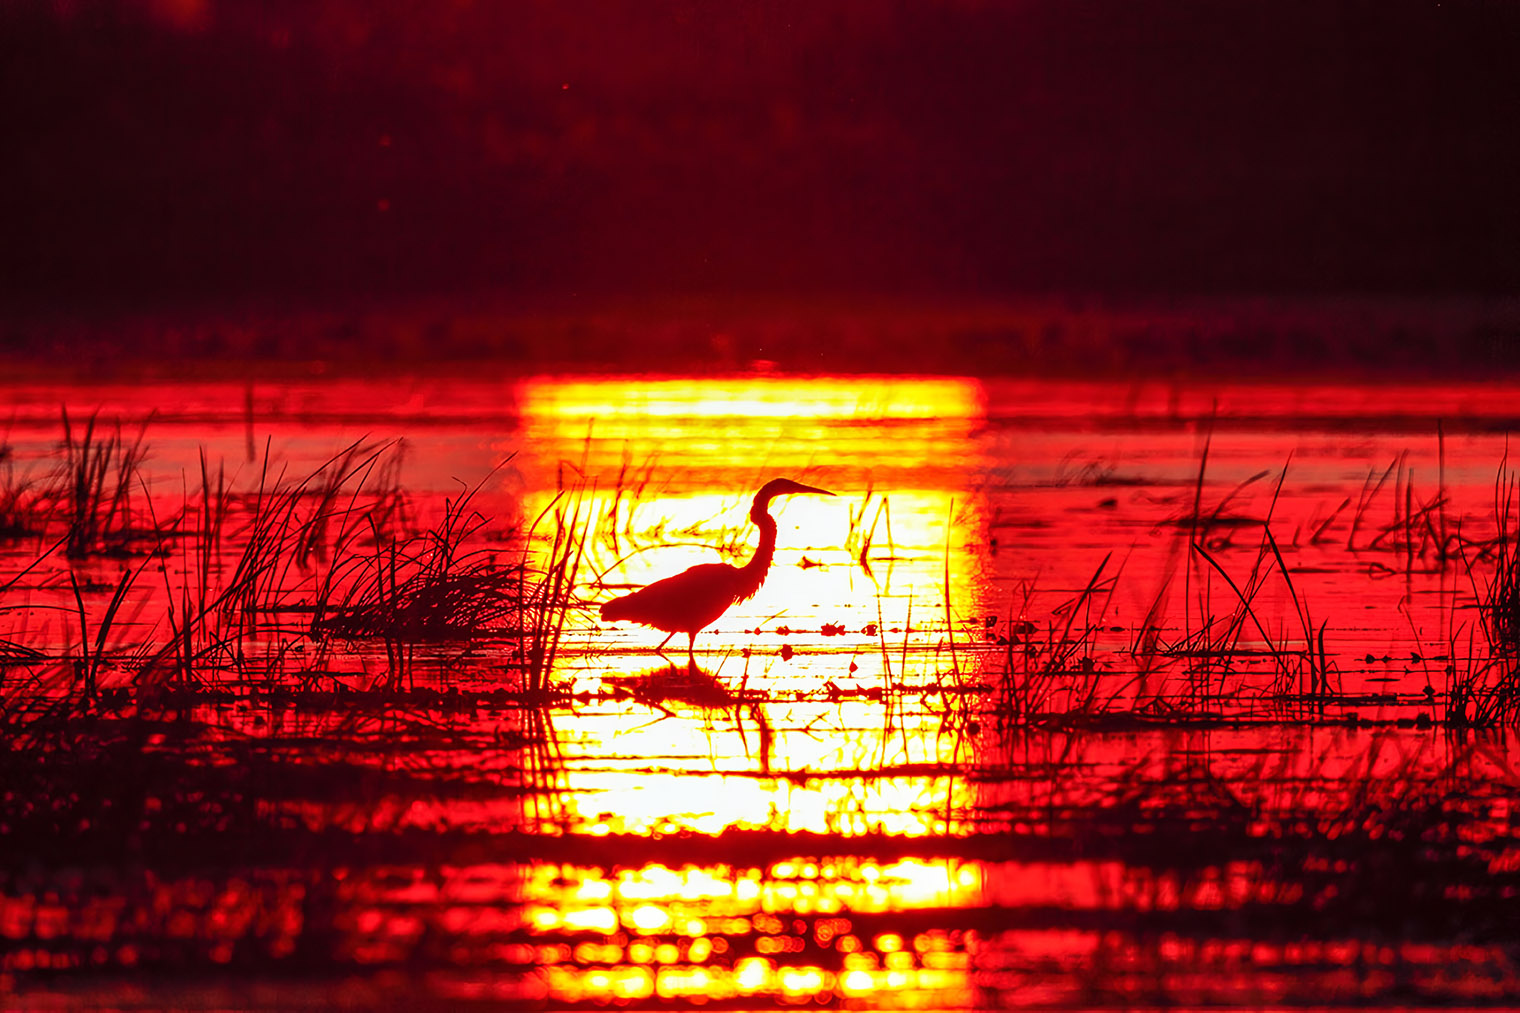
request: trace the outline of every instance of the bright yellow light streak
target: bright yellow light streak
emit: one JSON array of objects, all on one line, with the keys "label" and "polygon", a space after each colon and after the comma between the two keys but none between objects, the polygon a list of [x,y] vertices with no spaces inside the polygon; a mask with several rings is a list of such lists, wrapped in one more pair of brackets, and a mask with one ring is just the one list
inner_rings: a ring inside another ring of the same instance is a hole
[{"label": "bright yellow light streak", "polygon": [[651,933],[662,931],[670,925],[670,916],[668,912],[659,907],[652,905],[642,905],[632,910],[628,915],[628,921],[631,926],[642,932]]},{"label": "bright yellow light streak", "polygon": [[[592,564],[598,574],[624,553],[633,553],[609,578],[639,584],[719,557],[706,546],[722,542],[746,556],[754,538],[746,517],[750,496],[763,480],[782,473],[834,489],[840,498],[789,497],[772,504],[780,526],[776,575],[827,580],[781,580],[810,601],[847,602],[861,594],[874,606],[875,586],[850,565],[856,553],[845,549],[849,518],[868,486],[890,495],[891,546],[884,523],[878,523],[872,539],[876,555],[919,555],[919,564],[878,562],[880,577],[912,578],[891,589],[897,594],[915,593],[923,604],[943,592],[942,555],[952,499],[962,515],[956,535],[981,536],[972,494],[979,457],[973,429],[985,413],[985,398],[979,381],[953,378],[701,378],[617,380],[536,378],[518,392],[528,443],[538,462],[523,461],[530,473],[527,516],[538,516],[564,474],[562,462],[573,461],[587,484],[586,505],[594,516],[623,530],[615,551],[608,538],[594,540]],[[804,549],[819,563],[838,557],[823,573],[786,573]],[[953,585],[968,575],[962,537],[951,536]],[[751,616],[772,616],[785,593],[748,611]],[[614,489],[632,467],[640,475],[634,488]],[[873,501],[864,525],[878,521]]]},{"label": "bright yellow light streak", "polygon": [[774,977],[774,964],[767,959],[758,957],[742,958],[735,965],[734,980],[741,990],[747,992],[758,992],[773,987]]},{"label": "bright yellow light streak", "polygon": [[602,880],[583,880],[578,884],[575,899],[582,902],[598,902],[605,901],[611,898],[614,892],[612,884]]},{"label": "bright yellow light streak", "polygon": [[778,976],[781,987],[786,993],[793,995],[813,995],[833,988],[834,975],[820,968],[812,967],[789,967],[782,970]]},{"label": "bright yellow light streak", "polygon": [[[701,932],[745,936],[752,928],[745,915],[753,917],[753,930],[764,936],[757,947],[763,953],[785,954],[807,944],[794,934],[788,916],[833,911],[880,912],[942,907],[970,907],[983,903],[980,875],[964,876],[968,863],[912,858],[890,863],[839,861],[840,879],[784,879],[771,875],[756,879],[754,870],[735,870],[719,867],[672,872],[662,866],[647,870],[650,880],[664,884],[666,893],[657,896],[646,881],[638,899],[621,905],[555,909],[556,897],[588,892],[574,881],[577,871],[555,866],[557,877],[528,876],[529,894],[540,902],[527,908],[527,922],[535,932],[598,931],[609,935],[620,926],[633,933],[652,935],[683,935],[703,942],[692,944],[687,960],[701,963],[712,951],[713,940],[703,939]],[[659,949],[674,944],[668,940],[662,943],[636,942],[628,946],[627,959],[634,964],[676,963],[680,949]],[[849,920],[837,919],[823,933],[824,923],[817,924],[819,939],[839,934],[834,943],[840,953],[858,957],[859,941],[848,933]],[[912,958],[902,937],[890,932],[872,940],[876,951]],[[777,862],[771,871],[801,872],[803,862]],[[914,939],[914,949],[924,950],[939,945],[932,939]],[[622,880],[643,881],[643,872],[622,874]],[[588,881],[597,881],[598,874],[586,869],[579,873]],[[712,884],[725,879],[731,884],[725,892]],[[558,886],[560,876],[572,881]],[[891,968],[910,966],[893,961]]]},{"label": "bright yellow light streak", "polygon": [[[958,907],[973,906],[981,901],[981,876],[964,877],[960,874],[966,866],[955,860],[910,858],[886,865],[863,864],[855,871],[859,881],[813,882],[813,887],[821,896],[838,900],[837,910],[871,912],[934,907]],[[768,880],[762,895],[762,906],[769,911],[796,911],[798,906],[786,884]],[[887,940],[896,939],[896,946],[901,947],[901,937],[891,936]]]},{"label": "bright yellow light streak", "polygon": [[806,784],[749,777],[662,777],[636,772],[599,771],[575,776],[597,793],[566,798],[567,808],[584,804],[601,808],[614,798],[621,812],[622,833],[649,833],[670,823],[695,832],[715,835],[727,828],[771,825],[790,832],[863,833],[874,830],[905,836],[931,836],[963,832],[959,824],[947,826],[944,817],[948,794],[951,805],[960,810],[971,804],[971,792],[963,780],[954,777],[844,778],[817,779]]},{"label": "bright yellow light streak", "polygon": [[672,418],[701,420],[775,418],[803,418],[845,420],[980,418],[986,408],[980,382],[963,378],[825,377],[653,378],[593,380],[538,377],[525,383],[520,392],[520,408],[524,418],[595,418],[601,420]]},{"label": "bright yellow light streak", "polygon": [[776,474],[833,481],[842,495],[857,495],[869,484],[894,491],[894,522],[898,520],[895,495],[906,487],[951,489],[963,486],[977,459],[973,432],[985,413],[985,399],[979,381],[944,378],[853,378],[727,380],[704,377],[674,380],[583,381],[542,378],[527,383],[518,391],[526,445],[534,457],[520,459],[531,492],[556,486],[565,473],[561,463],[570,461],[588,484],[606,491],[622,481],[656,499],[715,489],[736,497]]},{"label": "bright yellow light streak", "polygon": [[565,911],[561,914],[560,921],[564,928],[571,930],[582,930],[609,933],[616,931],[618,924],[617,913],[611,907],[594,907],[585,909]]},{"label": "bright yellow light streak", "polygon": [[661,969],[657,976],[656,982],[658,994],[663,997],[692,996],[717,997],[712,993],[722,990],[719,980],[712,972],[699,968],[678,968],[672,967]]},{"label": "bright yellow light streak", "polygon": [[635,870],[620,871],[615,887],[616,894],[625,899],[660,898],[678,898],[688,900],[723,898],[733,896],[735,889],[734,884],[705,869],[693,868],[673,870],[658,863]]},{"label": "bright yellow light streak", "polygon": [[647,998],[654,994],[654,977],[649,969],[638,967],[621,967],[588,971],[557,965],[549,965],[544,968],[548,981],[550,994],[562,1000],[571,1001]]},{"label": "bright yellow light streak", "polygon": [[875,990],[876,986],[875,977],[868,971],[858,969],[847,972],[840,981],[843,991],[852,995],[860,995],[867,994]]},{"label": "bright yellow light streak", "polygon": [[[577,748],[611,755],[612,760],[593,771],[578,771],[573,765],[565,772],[567,807],[618,812],[614,829],[623,833],[655,833],[676,827],[714,835],[727,827],[770,826],[796,831],[858,833],[876,829],[912,836],[967,832],[957,823],[946,824],[946,814],[970,811],[977,799],[964,780],[947,774],[881,778],[821,777],[806,781],[713,775],[686,777],[650,774],[646,758],[666,753],[735,757],[723,763],[753,768],[744,751],[756,748],[757,730],[750,715],[744,737],[726,717],[720,727],[681,717],[639,721],[641,708],[592,715],[572,715],[555,725],[558,731],[577,723]],[[781,770],[872,770],[886,753],[895,763],[956,763],[958,743],[936,735],[938,717],[928,712],[898,716],[905,727],[884,739],[881,728],[826,735],[816,733],[848,712],[850,722],[882,719],[870,713],[868,702],[841,704],[784,701],[760,706],[793,726],[771,730],[773,766]],[[617,756],[627,756],[628,771],[615,770]]]}]

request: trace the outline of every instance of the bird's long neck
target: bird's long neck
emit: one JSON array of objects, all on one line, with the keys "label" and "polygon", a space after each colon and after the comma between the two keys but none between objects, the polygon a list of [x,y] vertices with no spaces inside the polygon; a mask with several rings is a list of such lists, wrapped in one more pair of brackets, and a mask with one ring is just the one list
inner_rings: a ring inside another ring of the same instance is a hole
[{"label": "bird's long neck", "polygon": [[760,539],[754,555],[740,571],[743,577],[741,584],[742,590],[742,600],[753,595],[762,585],[773,558],[777,533],[777,523],[767,512],[765,503],[756,503],[750,513],[751,520],[760,529]]}]

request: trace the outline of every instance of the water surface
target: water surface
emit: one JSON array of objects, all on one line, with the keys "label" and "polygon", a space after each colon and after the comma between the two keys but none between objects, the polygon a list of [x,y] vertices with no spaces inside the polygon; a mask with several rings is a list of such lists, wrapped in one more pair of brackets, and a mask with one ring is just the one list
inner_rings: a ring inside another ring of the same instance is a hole
[{"label": "water surface", "polygon": [[[402,994],[533,1004],[592,1002],[774,1004],[813,999],[887,1008],[1513,1000],[1516,794],[1513,728],[1473,733],[1451,723],[1453,685],[1488,650],[1475,604],[1486,591],[1516,393],[1512,385],[1193,384],[755,375],[715,377],[463,377],[11,387],[12,479],[42,481],[58,459],[63,405],[76,435],[90,414],[148,447],[132,509],[187,530],[132,586],[99,678],[146,715],[144,659],[179,628],[163,604],[199,578],[192,523],[203,454],[235,491],[211,585],[227,572],[259,485],[302,478],[359,440],[380,456],[344,490],[355,504],[395,499],[394,524],[426,528],[466,496],[484,520],[469,545],[502,560],[549,558],[556,521],[585,545],[545,705],[525,705],[514,641],[500,636],[390,651],[375,641],[323,643],[263,630],[261,678],[208,657],[190,708],[152,710],[154,729],[113,738],[75,776],[92,787],[120,762],[181,764],[169,797],[144,801],[132,858],[22,856],[4,882],[5,982],[25,993],[122,998],[138,969],[191,976],[229,969],[269,988],[266,1005],[283,1005],[288,972],[316,973],[332,996],[360,996],[389,974]],[[778,551],[763,589],[698,636],[692,672],[679,635],[597,620],[594,604],[696,563],[747,559],[753,490],[781,475],[835,492],[777,500]],[[93,630],[122,574],[158,557],[51,555],[6,594],[3,635],[53,657],[79,656],[72,571]],[[67,692],[67,680],[41,662],[6,669],[13,702]],[[18,574],[48,543],[42,535],[7,542],[0,574]],[[323,560],[288,569],[289,604],[311,603]],[[354,551],[384,559],[379,529],[351,533]]]}]

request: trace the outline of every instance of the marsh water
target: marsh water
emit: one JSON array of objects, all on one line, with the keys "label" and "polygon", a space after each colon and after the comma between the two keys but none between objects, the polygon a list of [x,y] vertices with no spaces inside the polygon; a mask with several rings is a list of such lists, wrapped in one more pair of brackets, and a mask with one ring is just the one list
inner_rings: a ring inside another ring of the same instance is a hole
[{"label": "marsh water", "polygon": [[[3,676],[10,712],[73,694],[91,648],[102,700],[42,757],[70,804],[45,807],[12,788],[0,910],[0,982],[20,1002],[400,1005],[418,998],[480,1004],[899,1008],[1512,1002],[1520,998],[1520,784],[1513,722],[1482,729],[1462,686],[1495,656],[1479,607],[1492,581],[1520,392],[1513,384],[1096,382],[930,376],[516,376],[467,374],[7,385],[10,489],[42,488],[88,421],[144,449],[129,491],[130,528],[111,551],[65,554],[48,522],[3,544],[0,638],[14,646]],[[557,536],[575,546],[571,591],[544,688],[526,695],[520,640],[498,629],[427,642],[297,635],[331,555],[284,567],[285,606],[232,658],[197,652],[194,677],[153,694],[158,649],[192,625],[166,606],[230,575],[263,494],[305,479],[357,445],[330,536],[380,568],[388,530],[424,530],[463,506],[480,518],[463,546],[483,559],[549,568]],[[780,475],[835,493],[777,499],[778,550],[763,589],[697,636],[692,667],[681,636],[596,618],[595,604],[696,563],[747,559],[753,491]],[[196,532],[208,474],[227,491],[214,553]],[[116,837],[100,830],[126,803],[132,817]],[[126,588],[104,641],[101,621],[116,589]],[[344,528],[382,501],[385,521]]]}]

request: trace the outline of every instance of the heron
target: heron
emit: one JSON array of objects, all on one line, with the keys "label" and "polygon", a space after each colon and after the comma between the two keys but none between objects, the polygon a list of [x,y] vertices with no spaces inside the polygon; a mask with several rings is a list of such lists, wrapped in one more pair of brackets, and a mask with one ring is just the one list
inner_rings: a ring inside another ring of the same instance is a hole
[{"label": "heron", "polygon": [[777,525],[767,510],[772,499],[778,496],[800,494],[835,495],[828,491],[779,477],[766,483],[754,497],[749,519],[760,529],[760,541],[753,556],[743,568],[721,563],[697,565],[602,604],[599,615],[606,621],[631,620],[669,633],[657,648],[658,652],[678,631],[688,635],[688,667],[695,669],[694,644],[696,634],[714,622],[733,605],[755,596],[765,580],[775,549]]}]

